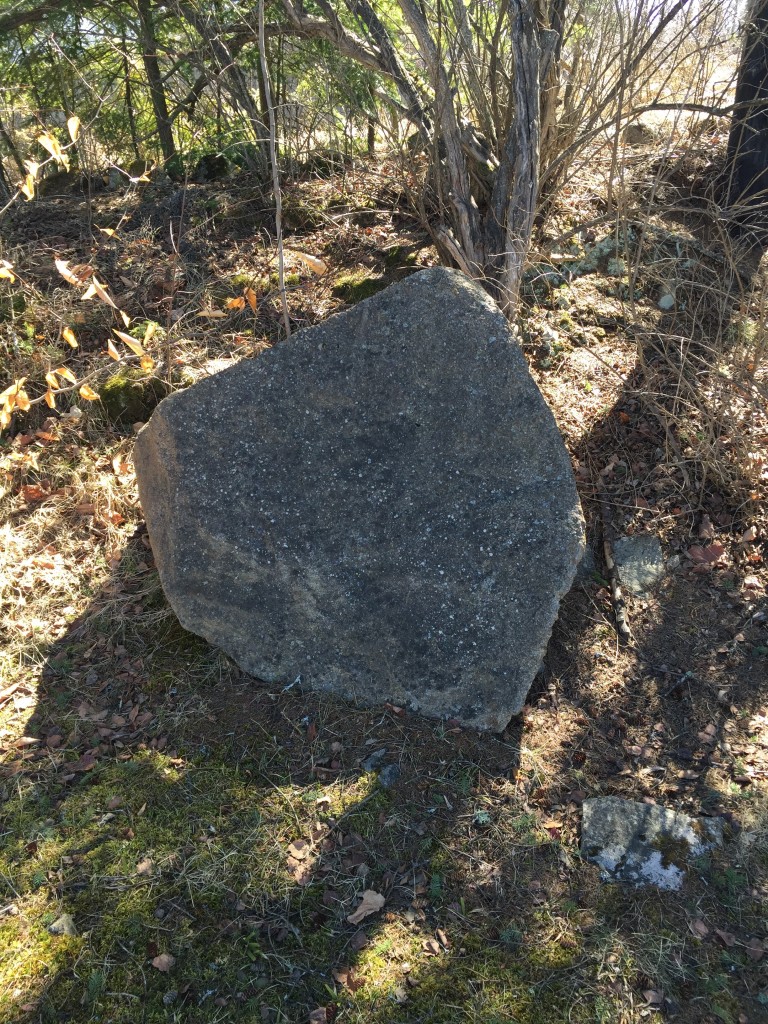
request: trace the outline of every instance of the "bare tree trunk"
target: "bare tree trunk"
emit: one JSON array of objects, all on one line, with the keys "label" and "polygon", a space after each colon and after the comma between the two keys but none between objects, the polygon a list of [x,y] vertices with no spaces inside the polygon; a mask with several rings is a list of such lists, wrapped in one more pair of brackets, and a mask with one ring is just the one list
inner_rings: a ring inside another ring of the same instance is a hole
[{"label": "bare tree trunk", "polygon": [[156,37],[154,27],[150,0],[137,0],[137,8],[140,22],[141,34],[142,58],[148,82],[151,102],[156,123],[161,150],[166,164],[178,161],[178,155],[174,139],[158,58]]},{"label": "bare tree trunk", "polygon": [[753,208],[759,204],[765,206],[768,213],[768,0],[753,0],[750,6],[734,102],[741,106],[734,115],[728,141],[729,201],[732,205],[742,204]]},{"label": "bare tree trunk", "polygon": [[2,120],[0,120],[0,139],[6,148],[16,167],[22,179],[24,179],[27,172],[20,154]]},{"label": "bare tree trunk", "polygon": [[125,108],[128,119],[132,146],[136,160],[141,160],[141,154],[133,104],[133,93],[131,81],[131,72],[127,50],[127,43],[125,30],[122,31],[122,56],[124,80],[124,86]]}]

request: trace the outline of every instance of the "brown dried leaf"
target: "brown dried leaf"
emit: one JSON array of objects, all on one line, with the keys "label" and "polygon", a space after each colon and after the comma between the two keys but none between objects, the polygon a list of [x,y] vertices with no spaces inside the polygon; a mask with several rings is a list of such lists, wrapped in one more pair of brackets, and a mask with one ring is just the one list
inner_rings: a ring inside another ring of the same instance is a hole
[{"label": "brown dried leaf", "polygon": [[702,518],[698,532],[698,537],[703,540],[714,541],[715,533],[715,529],[708,515],[705,514]]},{"label": "brown dried leaf", "polygon": [[356,910],[346,918],[347,922],[353,924],[358,924],[366,917],[379,911],[385,905],[385,896],[372,890],[365,890],[362,895],[361,901]]},{"label": "brown dried leaf", "polygon": [[719,542],[715,542],[705,547],[697,545],[691,546],[688,550],[688,556],[694,562],[700,564],[714,564],[720,561],[725,555],[725,548],[723,544]]},{"label": "brown dried leaf", "polygon": [[151,963],[156,969],[164,973],[168,973],[173,967],[177,959],[172,955],[168,953],[162,953],[152,959]]},{"label": "brown dried leaf", "polygon": [[730,948],[735,945],[737,940],[734,934],[721,929],[715,928],[714,933],[720,938],[724,945]]},{"label": "brown dried leaf", "polygon": [[688,920],[688,928],[694,936],[700,939],[706,938],[709,934],[709,928],[702,919]]}]

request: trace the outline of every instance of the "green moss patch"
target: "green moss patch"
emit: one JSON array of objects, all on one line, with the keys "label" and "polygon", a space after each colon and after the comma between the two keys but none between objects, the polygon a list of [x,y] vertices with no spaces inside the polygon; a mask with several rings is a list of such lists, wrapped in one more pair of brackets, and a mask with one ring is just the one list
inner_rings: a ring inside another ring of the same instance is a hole
[{"label": "green moss patch", "polygon": [[349,274],[341,275],[335,279],[332,289],[332,294],[336,297],[351,305],[374,295],[386,288],[388,283],[385,279],[379,276],[372,276],[363,269]]},{"label": "green moss patch", "polygon": [[124,367],[107,379],[99,391],[103,407],[111,422],[124,428],[136,422],[146,422],[156,406],[169,392],[168,386],[157,377],[149,375],[138,367]]}]

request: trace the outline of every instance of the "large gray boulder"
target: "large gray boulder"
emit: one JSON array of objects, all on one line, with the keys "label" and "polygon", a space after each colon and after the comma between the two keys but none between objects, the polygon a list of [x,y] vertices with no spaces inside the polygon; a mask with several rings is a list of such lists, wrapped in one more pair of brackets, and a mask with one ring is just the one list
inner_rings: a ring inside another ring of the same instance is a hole
[{"label": "large gray boulder", "polygon": [[522,707],[544,653],[561,597],[569,589],[583,551],[583,522],[568,453],[503,316],[484,292],[457,272],[431,268],[249,360],[163,400],[138,438],[134,455],[141,499],[164,591],[183,626],[223,648],[245,671],[270,683],[330,691],[369,705],[389,701],[434,717],[449,717],[479,728],[501,730]]}]

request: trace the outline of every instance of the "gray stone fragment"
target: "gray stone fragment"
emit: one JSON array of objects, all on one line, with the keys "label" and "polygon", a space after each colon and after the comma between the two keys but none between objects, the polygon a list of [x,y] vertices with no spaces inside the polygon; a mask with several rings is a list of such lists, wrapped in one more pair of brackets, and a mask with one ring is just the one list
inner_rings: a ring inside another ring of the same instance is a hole
[{"label": "gray stone fragment", "polygon": [[639,597],[647,596],[653,588],[661,579],[666,571],[659,537],[653,534],[638,534],[617,539],[614,544],[614,557],[622,586],[632,594]]},{"label": "gray stone fragment", "polygon": [[601,797],[584,801],[581,846],[582,856],[600,866],[603,879],[629,883],[637,886],[652,885],[665,890],[678,890],[682,884],[690,861],[723,843],[723,819],[692,818],[685,814],[661,807],[613,797]]},{"label": "gray stone fragment", "polygon": [[361,762],[361,766],[366,773],[375,772],[382,764],[387,756],[387,750],[383,748],[374,752]]},{"label": "gray stone fragment", "polygon": [[486,293],[457,272],[436,268],[418,274],[337,316],[161,402],[136,441],[135,460],[141,499],[163,588],[182,625],[220,646],[246,671],[272,684],[300,684],[369,704],[392,703],[480,728],[501,730],[521,708],[542,659],[561,598],[571,585],[583,548],[583,520],[567,450],[506,321]]},{"label": "gray stone fragment", "polygon": [[73,918],[70,914],[64,913],[55,921],[49,926],[48,930],[51,934],[58,935],[64,935],[74,937],[78,935],[78,931]]},{"label": "gray stone fragment", "polygon": [[386,789],[391,788],[397,781],[401,774],[401,768],[396,764],[391,764],[384,767],[379,774],[379,782],[382,787]]}]

